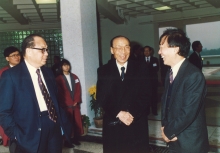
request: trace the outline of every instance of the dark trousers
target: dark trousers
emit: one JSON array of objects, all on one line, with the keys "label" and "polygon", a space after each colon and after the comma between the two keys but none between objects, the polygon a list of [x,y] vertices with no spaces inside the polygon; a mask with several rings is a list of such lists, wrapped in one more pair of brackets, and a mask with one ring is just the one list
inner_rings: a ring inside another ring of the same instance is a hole
[{"label": "dark trousers", "polygon": [[[55,123],[51,120],[49,119],[48,114],[47,112],[44,112],[41,117],[41,126],[42,124],[41,131],[41,136],[37,153],[62,153],[62,142],[61,127],[58,125],[60,124]],[[23,149],[19,146],[17,144],[16,140],[12,140],[11,142],[10,140],[10,145],[9,147],[10,153],[31,153],[33,152],[28,152]]]},{"label": "dark trousers", "polygon": [[[150,114],[150,112],[154,113],[152,114],[157,114],[157,109],[158,95],[158,83],[156,82],[155,81],[152,85],[151,91],[152,95],[151,93],[152,97],[151,95],[151,101],[147,109],[148,114]],[[151,108],[151,111],[150,110]]]}]

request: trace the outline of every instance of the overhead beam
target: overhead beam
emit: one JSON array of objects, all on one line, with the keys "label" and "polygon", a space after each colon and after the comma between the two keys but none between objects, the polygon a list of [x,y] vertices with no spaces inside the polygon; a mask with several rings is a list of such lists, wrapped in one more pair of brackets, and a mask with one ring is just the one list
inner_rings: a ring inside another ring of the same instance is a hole
[{"label": "overhead beam", "polygon": [[23,14],[19,12],[21,11],[17,9],[16,6],[13,5],[13,1],[11,0],[0,0],[0,6],[9,14],[19,23],[22,25],[24,25],[28,24],[28,20],[22,15]]},{"label": "overhead beam", "polygon": [[220,8],[220,1],[218,0],[205,0],[212,5],[212,6],[216,8]]},{"label": "overhead beam", "polygon": [[103,15],[107,18],[114,22],[114,23],[119,24],[124,24],[124,20],[118,15],[118,11],[117,11],[115,6],[110,4],[105,0],[97,0],[97,2],[98,12]]},{"label": "overhead beam", "polygon": [[159,22],[158,25],[160,27],[178,27],[180,25],[185,25],[194,24],[203,23],[212,22],[219,21],[220,19],[220,17],[218,16],[207,16],[209,17],[195,18],[185,19],[170,21],[163,22]]},{"label": "overhead beam", "polygon": [[40,10],[39,6],[36,2],[35,0],[32,0],[33,4],[34,4],[35,8],[36,9],[39,16],[41,20],[41,21],[45,21],[44,20]]}]

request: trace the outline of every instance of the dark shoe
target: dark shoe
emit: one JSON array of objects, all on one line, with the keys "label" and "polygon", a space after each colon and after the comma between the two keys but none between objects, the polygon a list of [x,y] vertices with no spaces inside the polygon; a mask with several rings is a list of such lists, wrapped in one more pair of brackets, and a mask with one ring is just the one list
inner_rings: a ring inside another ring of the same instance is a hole
[{"label": "dark shoe", "polygon": [[71,144],[67,141],[64,142],[64,147],[70,148],[74,148],[74,145]]},{"label": "dark shoe", "polygon": [[72,143],[76,145],[81,145],[81,143],[79,141],[75,140],[73,140]]}]

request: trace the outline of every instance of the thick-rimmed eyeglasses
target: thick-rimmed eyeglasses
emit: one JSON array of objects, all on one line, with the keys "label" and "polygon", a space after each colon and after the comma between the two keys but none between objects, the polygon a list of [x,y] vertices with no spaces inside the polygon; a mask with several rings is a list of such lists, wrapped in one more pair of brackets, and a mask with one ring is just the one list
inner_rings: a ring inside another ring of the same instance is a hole
[{"label": "thick-rimmed eyeglasses", "polygon": [[30,48],[32,49],[41,50],[41,51],[44,55],[45,52],[49,53],[49,49],[45,48]]},{"label": "thick-rimmed eyeglasses", "polygon": [[15,54],[8,56],[14,58],[16,57],[20,57],[22,55],[18,54]]}]

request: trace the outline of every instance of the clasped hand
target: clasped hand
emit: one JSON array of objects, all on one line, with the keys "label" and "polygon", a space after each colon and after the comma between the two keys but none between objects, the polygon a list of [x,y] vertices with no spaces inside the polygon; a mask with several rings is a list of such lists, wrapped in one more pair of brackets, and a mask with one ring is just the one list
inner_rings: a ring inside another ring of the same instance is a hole
[{"label": "clasped hand", "polygon": [[134,117],[128,112],[124,111],[120,111],[117,116],[121,122],[122,122],[126,125],[129,126],[133,121]]}]

